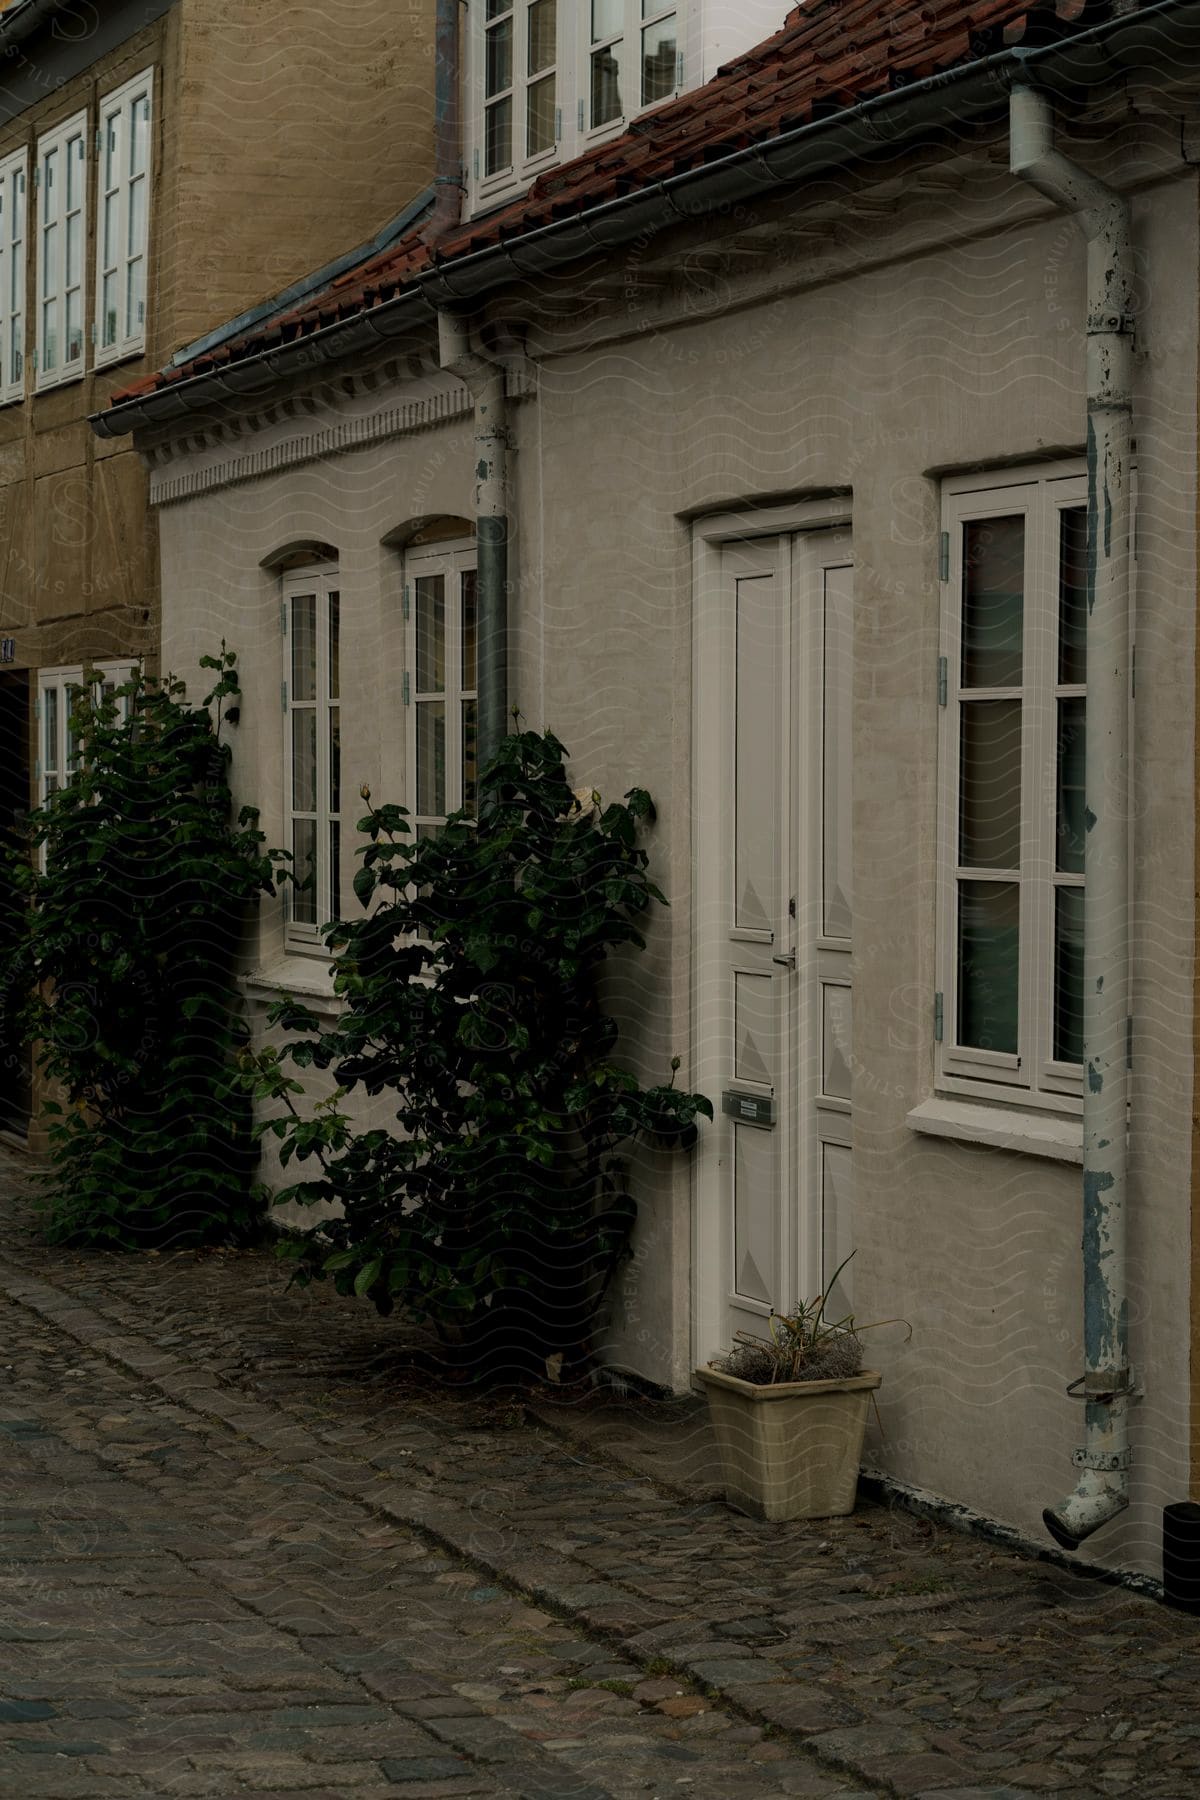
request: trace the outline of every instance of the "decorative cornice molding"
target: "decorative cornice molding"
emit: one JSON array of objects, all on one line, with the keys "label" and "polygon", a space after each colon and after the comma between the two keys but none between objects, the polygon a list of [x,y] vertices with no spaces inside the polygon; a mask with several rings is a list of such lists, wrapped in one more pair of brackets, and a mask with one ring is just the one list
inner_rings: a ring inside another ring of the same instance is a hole
[{"label": "decorative cornice molding", "polygon": [[203,468],[172,476],[164,469],[150,472],[150,504],[162,506],[266,476],[280,470],[343,454],[392,438],[414,434],[471,414],[474,405],[466,386],[396,405],[363,417],[327,426],[256,451],[250,451]]},{"label": "decorative cornice molding", "polygon": [[[395,379],[401,372],[394,363],[386,370],[352,378],[340,391],[328,385],[315,395],[288,398],[239,421],[226,421],[169,445],[162,445],[146,454],[150,467],[150,504],[160,507],[206,493],[258,479],[283,469],[347,453],[379,442],[428,430],[470,415],[474,403],[464,383],[351,420],[325,425],[260,450],[227,457],[204,468],[173,476],[170,472],[181,454],[204,454],[223,444],[235,443],[301,413],[316,413],[319,403],[332,407],[346,400],[347,393],[362,394],[382,385],[384,377]],[[524,364],[506,368],[507,398],[516,401],[532,398],[537,392],[536,371]]]}]

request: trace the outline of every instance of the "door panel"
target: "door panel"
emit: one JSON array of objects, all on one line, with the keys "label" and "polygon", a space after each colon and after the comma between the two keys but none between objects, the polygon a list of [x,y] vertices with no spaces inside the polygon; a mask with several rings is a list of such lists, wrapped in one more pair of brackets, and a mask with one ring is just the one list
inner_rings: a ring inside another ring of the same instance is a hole
[{"label": "door panel", "polygon": [[[697,599],[697,1046],[701,1079],[718,1110],[714,1128],[706,1134],[697,1169],[698,1353],[705,1358],[741,1329],[764,1335],[771,1309],[785,1309],[823,1288],[851,1247],[853,1203],[851,993],[852,875],[852,572],[846,531],[824,531],[724,544],[715,552]],[[850,1284],[847,1270],[832,1303],[846,1311]]]}]

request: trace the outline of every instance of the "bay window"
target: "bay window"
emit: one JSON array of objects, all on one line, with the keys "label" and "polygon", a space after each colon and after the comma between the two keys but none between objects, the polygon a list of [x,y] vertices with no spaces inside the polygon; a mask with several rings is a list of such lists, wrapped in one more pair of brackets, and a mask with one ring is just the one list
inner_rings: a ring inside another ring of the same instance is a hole
[{"label": "bay window", "polygon": [[1052,1110],[1077,1110],[1081,1097],[1086,693],[1086,479],[1058,471],[1005,484],[954,483],[947,493],[943,555],[946,601],[939,680],[941,708],[941,877],[937,1019],[939,1082],[949,1092],[1033,1103]]}]

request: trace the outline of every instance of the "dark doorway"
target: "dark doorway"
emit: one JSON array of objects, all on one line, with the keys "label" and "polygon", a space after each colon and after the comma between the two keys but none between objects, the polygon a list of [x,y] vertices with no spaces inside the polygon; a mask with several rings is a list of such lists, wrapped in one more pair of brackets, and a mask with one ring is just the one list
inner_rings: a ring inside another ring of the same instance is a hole
[{"label": "dark doorway", "polygon": [[[0,841],[15,848],[20,842],[16,829],[28,811],[30,799],[30,737],[29,676],[24,672],[0,673]],[[7,987],[0,976],[0,1132],[26,1137],[32,1101],[30,1052],[20,1040],[12,1019],[12,1008],[18,996]],[[0,864],[0,962],[10,949],[21,917],[15,896]]]}]

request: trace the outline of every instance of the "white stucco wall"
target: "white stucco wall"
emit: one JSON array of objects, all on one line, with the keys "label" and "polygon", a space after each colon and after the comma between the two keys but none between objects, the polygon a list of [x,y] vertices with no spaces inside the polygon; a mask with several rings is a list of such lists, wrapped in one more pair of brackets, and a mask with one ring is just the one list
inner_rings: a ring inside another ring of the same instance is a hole
[{"label": "white stucco wall", "polygon": [[[1040,1535],[1040,1509],[1068,1492],[1083,1410],[1063,1389],[1081,1370],[1079,1169],[1035,1157],[914,1135],[906,1115],[933,1090],[938,475],[1083,450],[1083,250],[1071,227],[982,155],[940,189],[902,178],[866,212],[849,199],[817,221],[782,211],[759,259],[716,264],[713,242],[662,250],[620,299],[567,307],[564,290],[505,305],[527,324],[538,393],[514,408],[513,695],[530,726],[551,726],[572,750],[578,778],[614,795],[636,782],[652,789],[661,813],[648,845],[672,910],[656,922],[649,953],[613,964],[610,988],[626,1021],[625,1053],[652,1079],[690,1050],[692,787],[691,517],[709,508],[850,489],[855,551],[855,1000],[856,1303],[861,1317],[904,1315],[913,1339],[885,1333],[875,1350],[886,1379],[869,1460],[897,1476]],[[1190,1186],[1197,214],[1195,177],[1180,171],[1138,193],[1138,703],[1136,721],[1136,992],[1131,1249],[1134,1356],[1146,1396],[1134,1412],[1133,1506],[1087,1552],[1121,1564],[1157,1568],[1159,1507],[1187,1493]],[[236,773],[277,839],[281,806],[280,649],[275,578],[259,564],[294,539],[327,539],[339,546],[346,665],[354,668],[353,700],[344,706],[343,783],[395,798],[403,784],[398,557],[380,541],[407,517],[471,513],[471,423],[464,418],[163,506],[164,661],[182,673],[223,634],[240,651],[246,694]],[[614,1307],[608,1353],[653,1380],[684,1386],[691,1363],[691,1222],[687,1167],[659,1157],[646,1166],[636,1253]],[[164,474],[190,476],[297,435],[297,419],[282,417],[250,438],[174,456]],[[383,403],[455,386],[436,375],[317,402],[317,421],[375,414]],[[279,955],[279,926],[266,924],[262,960]],[[1111,167],[1130,166],[1131,146],[1113,142]],[[1145,171],[1168,152],[1151,143]]]}]

